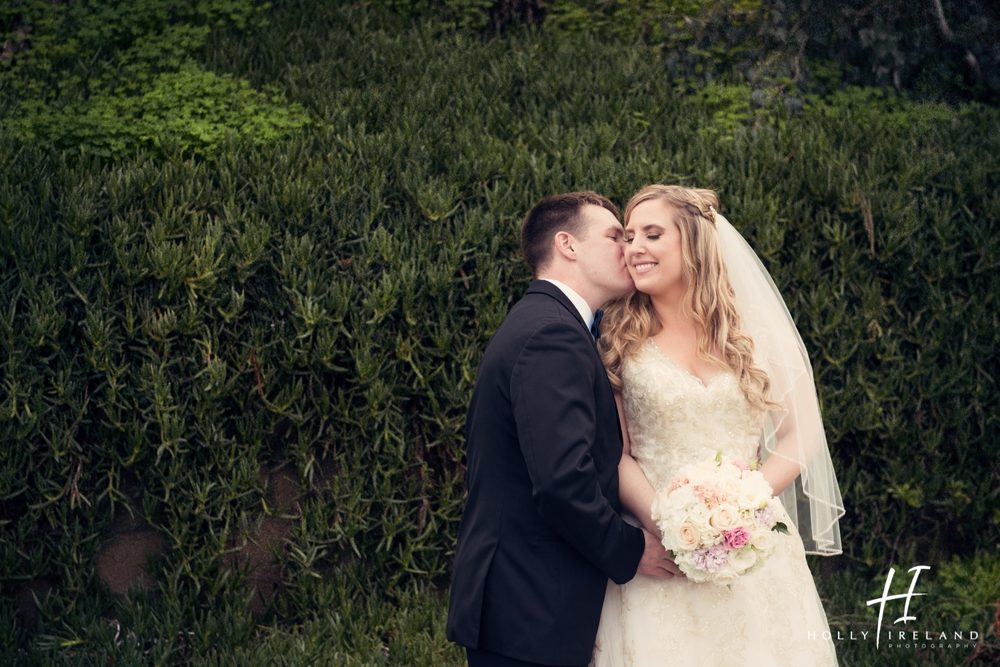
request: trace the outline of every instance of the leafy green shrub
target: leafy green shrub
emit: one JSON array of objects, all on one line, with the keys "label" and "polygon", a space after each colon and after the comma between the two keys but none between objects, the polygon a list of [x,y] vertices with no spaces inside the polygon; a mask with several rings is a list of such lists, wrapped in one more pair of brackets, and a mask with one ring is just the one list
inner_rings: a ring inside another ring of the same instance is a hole
[{"label": "leafy green shrub", "polygon": [[245,138],[254,143],[266,143],[284,137],[309,123],[300,106],[286,106],[279,96],[267,96],[250,88],[248,83],[226,75],[219,76],[189,63],[177,71],[159,74],[151,81],[148,89],[135,96],[93,95],[84,102],[68,104],[58,109],[38,102],[21,104],[20,117],[10,120],[7,128],[24,141],[42,140],[62,149],[74,149],[110,157],[124,154],[142,145],[166,151],[205,153],[217,150],[224,142]]},{"label": "leafy green shrub", "polygon": [[495,0],[388,0],[381,9],[391,14],[397,14],[409,20],[430,19],[447,26],[467,30],[482,30],[487,27],[489,20],[489,10],[496,4]]},{"label": "leafy green shrub", "polygon": [[23,141],[44,141],[56,146],[110,157],[123,155],[140,147],[199,153],[215,151],[224,140],[240,137],[256,142],[266,142],[290,135],[309,122],[301,106],[287,105],[277,93],[263,94],[250,88],[247,82],[206,70],[192,57],[207,44],[213,29],[264,29],[267,5],[249,0],[175,3],[162,0],[110,3],[17,2],[0,13],[0,33],[31,35],[28,45],[9,54],[0,73],[0,98],[11,102],[4,128]]}]

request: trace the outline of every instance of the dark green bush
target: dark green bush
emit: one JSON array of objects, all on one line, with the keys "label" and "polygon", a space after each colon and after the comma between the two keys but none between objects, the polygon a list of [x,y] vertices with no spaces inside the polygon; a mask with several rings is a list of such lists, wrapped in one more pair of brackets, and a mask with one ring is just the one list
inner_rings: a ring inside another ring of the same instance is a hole
[{"label": "dark green bush", "polygon": [[1000,25],[1000,14],[995,3],[982,0],[911,2],[904,0],[853,0],[825,3],[810,0],[434,0],[394,0],[380,13],[382,18],[437,18],[443,27],[474,29],[490,34],[521,25],[540,25],[556,33],[589,33],[629,40],[640,40],[659,47],[671,77],[710,81],[721,76],[734,76],[774,92],[826,90],[827,74],[836,71],[835,88],[846,84],[887,86],[922,99],[955,101],[974,100],[995,103],[1000,99],[1000,45],[994,37]]},{"label": "dark green bush", "polygon": [[250,29],[254,34],[265,29],[267,4],[250,0],[216,0],[209,2],[150,0],[104,3],[57,3],[34,0],[19,0],[0,10],[0,34],[8,38],[0,64],[0,102],[7,101],[0,113],[8,132],[26,142],[42,141],[61,148],[108,156],[121,156],[143,146],[171,152],[213,152],[226,138],[239,137],[262,144],[293,133],[309,121],[300,106],[286,104],[273,90],[270,95],[251,89],[246,82],[206,70],[194,57],[212,37],[213,30]]},{"label": "dark green bush", "polygon": [[[844,520],[845,557],[823,561],[820,590],[846,590],[827,611],[836,619],[890,562],[978,563],[990,573],[1000,530],[994,451],[997,328],[1000,113],[988,106],[930,106],[852,89],[841,99],[808,101],[800,115],[749,108],[749,87],[725,83],[695,95],[677,91],[650,47],[583,34],[564,37],[520,31],[485,41],[425,23],[401,33],[381,29],[365,8],[305,4],[276,7],[261,34],[221,29],[200,53],[207,70],[279,89],[316,121],[296,133],[261,144],[240,136],[214,137],[211,152],[142,148],[110,158],[59,149],[4,126],[0,147],[0,623],[2,644],[36,661],[101,659],[116,646],[106,618],[118,619],[138,661],[220,660],[220,643],[246,644],[258,633],[246,609],[245,574],[231,562],[267,519],[291,520],[279,550],[281,590],[262,618],[276,627],[302,623],[311,642],[317,626],[343,610],[342,624],[385,615],[384,599],[418,605],[411,583],[445,585],[463,500],[462,424],[478,361],[489,336],[527,283],[515,243],[520,216],[545,193],[592,187],[622,202],[643,183],[666,180],[717,188],[727,215],[750,238],[781,287],[813,358],[834,458],[850,513]],[[155,589],[128,602],[102,592],[93,565],[103,541],[129,520],[163,535],[168,548],[154,566]],[[296,503],[279,508],[263,480],[280,468],[302,488]],[[19,604],[41,590],[38,622],[30,627]],[[987,622],[978,599],[956,612]],[[385,621],[390,645],[406,621]],[[331,635],[355,643],[363,629]],[[436,655],[438,634],[421,655]],[[955,574],[955,590],[972,589]],[[372,641],[355,650],[380,651]]]}]

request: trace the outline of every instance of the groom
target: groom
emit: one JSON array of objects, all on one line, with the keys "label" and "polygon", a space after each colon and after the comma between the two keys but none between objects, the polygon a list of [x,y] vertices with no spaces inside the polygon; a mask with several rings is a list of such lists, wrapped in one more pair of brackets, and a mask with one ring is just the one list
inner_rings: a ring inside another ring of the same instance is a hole
[{"label": "groom", "polygon": [[623,450],[619,422],[611,386],[597,352],[591,328],[597,307],[634,289],[623,259],[623,230],[614,204],[592,192],[575,192],[543,198],[524,218],[521,236],[522,253],[535,278],[489,343],[479,369],[467,421],[467,467],[468,499],[459,533],[447,625],[447,638],[467,647],[469,666],[586,665],[590,660],[608,579],[622,584],[639,573],[671,577],[666,552],[654,536],[621,520],[617,468]]}]

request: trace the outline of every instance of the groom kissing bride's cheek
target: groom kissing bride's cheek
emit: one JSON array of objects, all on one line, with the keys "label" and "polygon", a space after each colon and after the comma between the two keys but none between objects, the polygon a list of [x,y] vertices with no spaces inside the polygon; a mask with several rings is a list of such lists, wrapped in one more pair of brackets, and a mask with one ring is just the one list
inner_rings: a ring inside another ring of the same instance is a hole
[{"label": "groom kissing bride's cheek", "polygon": [[[807,356],[779,294],[743,239],[715,210],[717,199],[711,191],[659,185],[641,189],[626,206],[624,228],[614,203],[593,192],[577,192],[545,197],[524,217],[520,248],[534,278],[489,342],[479,368],[466,426],[468,499],[458,535],[447,627],[448,638],[467,648],[469,665],[593,665],[597,666],[837,664],[824,615],[804,553],[840,553],[839,520],[844,511],[827,449]],[[796,488],[807,496],[811,512],[800,522],[793,515]],[[746,310],[766,320],[750,322]]]}]

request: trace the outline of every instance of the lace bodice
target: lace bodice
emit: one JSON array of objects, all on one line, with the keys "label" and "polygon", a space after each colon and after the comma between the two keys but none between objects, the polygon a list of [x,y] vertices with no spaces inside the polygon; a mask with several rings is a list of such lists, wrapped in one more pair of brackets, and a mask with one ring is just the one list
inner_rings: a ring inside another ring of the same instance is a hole
[{"label": "lace bodice", "polygon": [[756,456],[763,427],[763,412],[752,408],[744,396],[734,373],[721,370],[704,385],[701,380],[678,365],[663,353],[653,340],[649,339],[623,363],[623,399],[629,434],[631,452],[654,488],[662,488],[685,465],[710,458],[720,451],[726,455],[749,461]]}]

